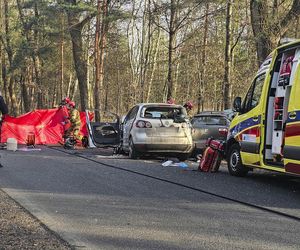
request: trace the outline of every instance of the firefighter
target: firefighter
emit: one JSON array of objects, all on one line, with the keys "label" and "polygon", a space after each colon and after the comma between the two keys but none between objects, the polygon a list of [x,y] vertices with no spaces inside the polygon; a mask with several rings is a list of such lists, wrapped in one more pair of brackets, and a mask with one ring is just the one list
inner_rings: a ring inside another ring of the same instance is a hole
[{"label": "firefighter", "polygon": [[[63,117],[63,121],[61,123],[63,126],[63,131],[67,131],[70,125],[69,118],[69,111],[67,107],[67,106],[71,101],[72,100],[68,97],[66,97],[62,99],[59,105],[60,112],[61,112]],[[65,136],[64,134],[64,138],[66,138]]]},{"label": "firefighter", "polygon": [[[69,118],[70,126],[65,132],[64,138],[68,138],[66,139],[66,143],[69,143],[71,135],[72,136],[73,136],[76,141],[82,141],[83,136],[80,133],[81,121],[80,117],[80,113],[75,107],[75,102],[71,101],[67,104],[67,106],[69,113]],[[76,144],[76,142],[73,143]]]},{"label": "firefighter", "polygon": [[71,102],[71,99],[69,97],[65,97],[64,100],[63,98],[59,105],[61,107],[65,107],[63,106],[69,105],[67,104]]},{"label": "firefighter", "polygon": [[187,102],[183,105],[187,112],[187,114],[190,118],[192,116],[191,113],[191,112],[193,108],[193,103],[190,101]]}]

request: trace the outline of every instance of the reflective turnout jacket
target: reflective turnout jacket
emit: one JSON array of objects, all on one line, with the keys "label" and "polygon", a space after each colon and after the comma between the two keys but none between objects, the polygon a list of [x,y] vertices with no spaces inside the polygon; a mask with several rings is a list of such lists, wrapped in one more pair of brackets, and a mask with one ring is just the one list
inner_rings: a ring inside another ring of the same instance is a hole
[{"label": "reflective turnout jacket", "polygon": [[80,127],[81,124],[80,113],[77,109],[72,109],[70,112],[70,118],[71,126],[74,127]]}]

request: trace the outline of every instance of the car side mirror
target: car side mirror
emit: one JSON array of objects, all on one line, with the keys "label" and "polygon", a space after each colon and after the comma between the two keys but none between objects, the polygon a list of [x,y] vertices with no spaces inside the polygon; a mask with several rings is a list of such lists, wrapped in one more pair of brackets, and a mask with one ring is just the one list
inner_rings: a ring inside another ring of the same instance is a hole
[{"label": "car side mirror", "polygon": [[237,112],[241,112],[242,111],[242,107],[241,103],[242,103],[241,97],[237,97],[234,99],[233,106],[233,110]]}]

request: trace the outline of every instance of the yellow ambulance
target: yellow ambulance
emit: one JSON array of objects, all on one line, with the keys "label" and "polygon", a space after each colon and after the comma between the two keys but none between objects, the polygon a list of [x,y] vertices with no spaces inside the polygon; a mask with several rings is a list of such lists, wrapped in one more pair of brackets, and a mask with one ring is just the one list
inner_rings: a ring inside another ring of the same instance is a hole
[{"label": "yellow ambulance", "polygon": [[239,96],[234,99],[233,107],[237,114],[232,121],[229,129],[226,146],[226,156],[228,164],[228,169],[231,175],[240,176],[245,176],[252,168],[260,168],[285,173],[300,175],[300,39],[298,41],[284,45],[275,49],[263,63],[260,68],[249,89],[243,100]]}]

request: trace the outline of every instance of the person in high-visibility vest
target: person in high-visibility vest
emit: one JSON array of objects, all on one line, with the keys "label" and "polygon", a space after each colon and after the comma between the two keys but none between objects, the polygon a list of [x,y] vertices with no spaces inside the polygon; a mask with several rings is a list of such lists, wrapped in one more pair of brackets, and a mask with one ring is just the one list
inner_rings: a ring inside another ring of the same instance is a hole
[{"label": "person in high-visibility vest", "polygon": [[190,101],[187,102],[183,105],[186,110],[187,114],[189,118],[192,118],[192,116],[191,112],[193,108],[193,103]]},{"label": "person in high-visibility vest", "polygon": [[67,107],[69,111],[69,116],[70,126],[65,132],[65,138],[67,138],[73,135],[74,139],[78,140],[76,141],[81,141],[83,137],[80,132],[81,122],[80,116],[80,112],[75,108],[75,102],[71,101],[67,104]]}]

